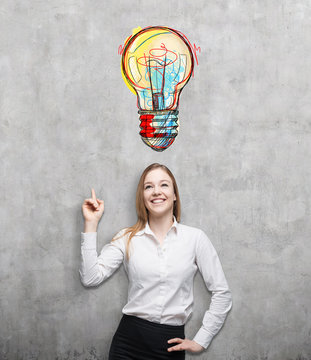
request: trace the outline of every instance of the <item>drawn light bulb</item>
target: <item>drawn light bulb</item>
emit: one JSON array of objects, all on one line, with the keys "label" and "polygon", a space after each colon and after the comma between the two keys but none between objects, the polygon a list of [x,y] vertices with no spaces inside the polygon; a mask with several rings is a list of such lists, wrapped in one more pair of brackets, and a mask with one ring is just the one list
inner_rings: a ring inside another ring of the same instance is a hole
[{"label": "drawn light bulb", "polygon": [[137,96],[137,105],[139,109],[140,119],[141,137],[145,144],[157,151],[162,151],[169,147],[174,141],[178,133],[179,126],[178,115],[179,98],[182,90],[189,80],[192,74],[194,64],[191,46],[186,38],[179,32],[170,28],[164,27],[149,27],[143,29],[128,39],[125,44],[121,61],[122,71],[130,87],[134,89]]}]

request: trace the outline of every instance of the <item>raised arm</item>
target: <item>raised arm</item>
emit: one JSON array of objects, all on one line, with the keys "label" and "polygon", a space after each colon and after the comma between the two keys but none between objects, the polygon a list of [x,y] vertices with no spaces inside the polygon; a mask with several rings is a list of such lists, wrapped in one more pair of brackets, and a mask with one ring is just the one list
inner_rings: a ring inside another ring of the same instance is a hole
[{"label": "raised arm", "polygon": [[201,273],[208,290],[212,292],[211,302],[209,308],[205,313],[201,327],[195,336],[193,340],[202,346],[206,349],[209,345],[213,338],[220,330],[224,322],[226,317],[232,306],[232,297],[220,262],[216,251],[212,244],[204,232],[202,231],[197,239],[196,250],[196,262]]},{"label": "raised arm", "polygon": [[111,275],[121,264],[123,260],[125,247],[122,237],[105,245],[102,249],[100,255],[98,256],[96,248],[97,236],[97,227],[100,219],[104,211],[104,201],[96,198],[94,189],[92,189],[92,198],[84,200],[82,207],[83,216],[85,221],[84,226],[84,232],[81,233],[81,260],[79,272],[81,281],[84,286],[97,286]]}]

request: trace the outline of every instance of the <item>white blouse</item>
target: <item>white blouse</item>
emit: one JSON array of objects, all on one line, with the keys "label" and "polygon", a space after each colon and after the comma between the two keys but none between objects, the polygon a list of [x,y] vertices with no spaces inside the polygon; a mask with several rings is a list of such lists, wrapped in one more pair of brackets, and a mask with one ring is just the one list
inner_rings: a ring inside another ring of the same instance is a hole
[{"label": "white blouse", "polygon": [[81,281],[84,286],[97,286],[113,274],[116,269],[123,263],[129,280],[128,295],[128,300],[121,313],[138,317],[157,323],[173,325],[184,325],[192,312],[193,306],[193,280],[198,268],[201,273],[208,290],[212,292],[210,307],[205,313],[202,325],[196,334],[193,340],[206,349],[223,324],[232,304],[231,294],[216,251],[209,239],[202,230],[178,223],[174,217],[174,222],[161,245],[151,230],[148,224],[131,239],[130,252],[130,258],[128,262],[125,255],[127,236],[122,236],[125,230],[120,231],[115,237],[121,237],[105,245],[97,257],[96,244],[97,233],[81,233],[81,263],[79,271]]}]

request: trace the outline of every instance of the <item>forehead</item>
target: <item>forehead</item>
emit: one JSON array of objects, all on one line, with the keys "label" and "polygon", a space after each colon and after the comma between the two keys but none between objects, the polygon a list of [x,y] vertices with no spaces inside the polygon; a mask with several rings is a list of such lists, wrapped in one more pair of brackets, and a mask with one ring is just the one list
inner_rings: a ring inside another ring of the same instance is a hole
[{"label": "forehead", "polygon": [[160,168],[156,168],[158,169],[154,169],[148,172],[145,178],[145,182],[152,182],[159,181],[163,180],[172,181],[168,173],[164,170]]}]

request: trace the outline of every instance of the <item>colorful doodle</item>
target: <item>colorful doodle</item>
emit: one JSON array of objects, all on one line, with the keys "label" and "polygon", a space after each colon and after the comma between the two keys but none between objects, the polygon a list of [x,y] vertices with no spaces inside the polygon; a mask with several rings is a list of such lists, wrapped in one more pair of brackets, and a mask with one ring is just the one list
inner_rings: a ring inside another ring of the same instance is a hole
[{"label": "colorful doodle", "polygon": [[174,141],[178,133],[179,124],[178,113],[179,98],[182,90],[189,80],[193,73],[194,61],[192,46],[186,37],[178,31],[167,27],[158,27],[149,27],[142,29],[126,40],[122,53],[121,66],[124,78],[127,82],[128,87],[134,90],[137,96],[137,105],[139,109],[140,119],[141,137],[145,144],[157,151],[162,151],[169,147]]}]

